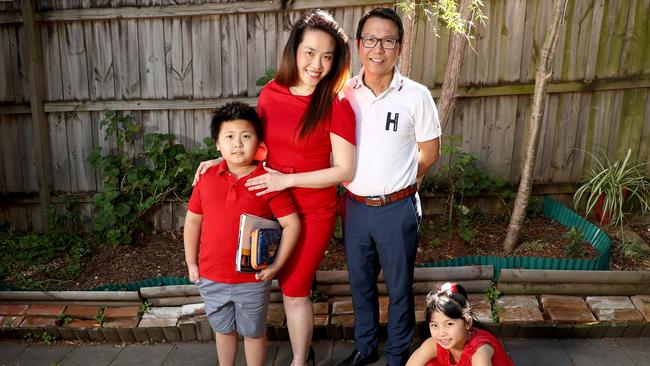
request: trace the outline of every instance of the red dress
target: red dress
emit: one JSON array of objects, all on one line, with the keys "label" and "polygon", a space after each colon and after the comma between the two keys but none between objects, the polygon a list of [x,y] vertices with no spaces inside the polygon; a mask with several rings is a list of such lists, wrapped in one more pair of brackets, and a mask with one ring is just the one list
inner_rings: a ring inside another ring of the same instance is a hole
[{"label": "red dress", "polygon": [[[264,123],[264,141],[268,149],[267,166],[286,174],[306,172],[329,168],[331,164],[330,159],[331,148],[330,133],[334,133],[355,145],[355,116],[351,106],[346,99],[335,99],[330,117],[319,124],[309,135],[302,139],[298,138],[300,120],[310,101],[312,96],[293,96],[287,87],[280,85],[273,80],[263,88],[258,100],[258,113]],[[290,188],[301,219],[301,236],[289,260],[278,274],[278,278],[283,294],[293,297],[302,297],[309,296],[313,279],[327,247],[331,239],[336,219],[337,203],[336,186],[325,188]]]},{"label": "red dress", "polygon": [[464,349],[460,359],[456,364],[452,363],[451,356],[449,350],[445,349],[436,343],[437,356],[426,364],[426,366],[449,366],[453,365],[460,366],[471,366],[471,361],[472,357],[479,347],[485,344],[489,344],[493,348],[494,352],[491,360],[492,366],[514,366],[513,362],[497,338],[490,332],[483,330],[474,328],[471,336]]}]

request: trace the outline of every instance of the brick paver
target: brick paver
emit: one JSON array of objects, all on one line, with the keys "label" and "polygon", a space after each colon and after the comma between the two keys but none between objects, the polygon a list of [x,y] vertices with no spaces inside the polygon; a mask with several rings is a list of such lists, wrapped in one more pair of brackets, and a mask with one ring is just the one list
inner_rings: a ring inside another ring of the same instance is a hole
[{"label": "brick paver", "polygon": [[24,318],[23,316],[14,316],[2,315],[4,316],[0,316],[0,328],[16,328],[20,325]]},{"label": "brick paver", "polygon": [[19,316],[24,315],[26,311],[29,307],[29,305],[18,305],[4,304],[0,304],[0,315],[5,316]]},{"label": "brick paver", "polygon": [[68,322],[65,326],[65,327],[72,328],[88,329],[97,328],[101,327],[101,324],[93,320],[73,319],[72,321]]},{"label": "brick paver", "polygon": [[321,315],[314,315],[314,327],[320,327],[327,326],[329,322],[329,315],[325,314]]},{"label": "brick paver", "polygon": [[198,303],[196,304],[191,304],[183,305],[181,308],[181,315],[180,313],[181,318],[185,319],[190,318],[201,315],[205,315],[206,314],[205,309],[205,304],[203,303]]},{"label": "brick paver", "polygon": [[320,303],[315,303],[313,304],[314,314],[317,315],[328,315],[329,313],[329,303],[325,302],[318,302]]},{"label": "brick paver", "polygon": [[282,303],[271,303],[268,308],[267,319],[267,324],[274,326],[282,326],[285,320],[285,316],[284,307]]},{"label": "brick paver", "polygon": [[534,324],[536,323],[540,323],[544,321],[543,317],[540,311],[536,308],[523,308],[506,308],[502,309],[499,313],[499,319],[501,323],[522,323],[520,324],[530,323]]},{"label": "brick paver", "polygon": [[354,311],[351,299],[350,301],[337,301],[332,304],[332,314],[334,315],[353,314]]},{"label": "brick paver", "polygon": [[544,312],[550,321],[558,323],[577,324],[584,323],[595,322],[596,320],[583,298],[575,296],[549,295],[542,295],[541,300]]},{"label": "brick paver", "polygon": [[72,318],[79,319],[93,319],[97,315],[101,308],[98,306],[68,306],[65,310],[65,315],[66,315]]},{"label": "brick paver", "polygon": [[29,307],[25,313],[27,317],[52,317],[57,318],[64,310],[66,305],[43,305],[37,304],[29,306]]},{"label": "brick paver", "polygon": [[632,295],[631,300],[635,306],[644,317],[647,322],[650,322],[650,295],[636,295],[638,296],[633,296]]},{"label": "brick paver", "polygon": [[490,303],[484,295],[480,295],[470,294],[468,299],[472,305],[472,311],[477,319],[482,323],[492,323],[492,311]]},{"label": "brick paver", "polygon": [[135,328],[137,327],[139,323],[139,319],[135,318],[131,318],[129,319],[120,319],[109,321],[105,321],[102,326],[106,328]]},{"label": "brick paver", "polygon": [[630,299],[624,296],[591,296],[586,298],[586,301],[589,307],[595,315],[599,321],[624,322],[643,322],[644,320],[643,316],[636,308]]},{"label": "brick paver", "polygon": [[143,319],[158,318],[179,318],[181,315],[182,306],[176,307],[153,307],[142,316]]},{"label": "brick paver", "polygon": [[331,324],[334,325],[340,326],[353,327],[354,325],[354,315],[349,314],[346,314],[342,315],[333,315],[331,319]]},{"label": "brick paver", "polygon": [[[509,296],[503,296],[497,300],[497,305],[500,310],[498,314],[500,322],[506,324],[542,323],[544,319],[540,310],[539,309],[539,302],[535,296],[521,295],[511,295]],[[512,328],[511,331],[514,333],[510,336],[516,336],[516,328]]]},{"label": "brick paver", "polygon": [[129,318],[137,318],[139,315],[139,307],[107,307],[104,311],[104,316],[105,320],[113,320]]},{"label": "brick paver", "polygon": [[56,318],[42,317],[29,317],[24,319],[22,323],[20,324],[20,328],[37,328],[49,326],[56,326],[57,320]]},{"label": "brick paver", "polygon": [[138,326],[142,328],[151,327],[174,326],[177,324],[178,320],[175,318],[143,318],[140,322]]}]

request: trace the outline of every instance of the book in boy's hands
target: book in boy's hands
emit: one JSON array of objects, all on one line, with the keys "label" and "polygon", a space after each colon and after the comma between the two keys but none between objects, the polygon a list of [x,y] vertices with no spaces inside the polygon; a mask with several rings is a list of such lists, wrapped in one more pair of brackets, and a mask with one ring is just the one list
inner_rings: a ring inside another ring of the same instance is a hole
[{"label": "book in boy's hands", "polygon": [[265,268],[268,264],[272,263],[280,241],[281,233],[281,227],[278,222],[249,214],[241,214],[240,219],[236,265],[236,270],[242,273],[256,273]]},{"label": "book in boy's hands", "polygon": [[282,233],[280,229],[270,228],[260,228],[252,232],[250,237],[251,239],[251,264],[254,269],[260,270],[265,268],[273,262],[279,246]]}]

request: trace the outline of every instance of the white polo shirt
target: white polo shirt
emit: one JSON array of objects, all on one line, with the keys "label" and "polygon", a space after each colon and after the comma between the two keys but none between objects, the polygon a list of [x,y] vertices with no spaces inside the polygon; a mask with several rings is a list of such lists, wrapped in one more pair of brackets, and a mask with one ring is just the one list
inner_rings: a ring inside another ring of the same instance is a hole
[{"label": "white polo shirt", "polygon": [[350,101],[356,115],[356,167],[353,179],[346,186],[349,191],[359,196],[371,196],[388,194],[398,191],[415,183],[418,169],[418,153],[417,142],[426,142],[442,135],[436,107],[429,91],[425,86],[401,76],[396,67],[388,89],[376,97],[363,82],[363,67],[357,75],[348,81],[344,90],[345,97]]}]

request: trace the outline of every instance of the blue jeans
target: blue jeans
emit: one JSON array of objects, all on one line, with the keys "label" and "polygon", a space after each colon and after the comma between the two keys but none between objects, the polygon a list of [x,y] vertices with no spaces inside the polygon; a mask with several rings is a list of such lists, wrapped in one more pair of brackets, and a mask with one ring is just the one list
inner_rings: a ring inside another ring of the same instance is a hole
[{"label": "blue jeans", "polygon": [[389,297],[387,339],[384,349],[385,360],[389,366],[405,364],[408,359],[410,346],[414,333],[414,324],[413,272],[418,243],[418,230],[421,219],[421,209],[417,193],[402,200],[380,207],[371,207],[353,200],[346,196],[345,207],[344,240],[346,259],[349,273],[355,317],[355,337],[357,350],[364,356],[368,356],[378,348],[379,334],[379,311],[377,281],[380,270],[383,269],[383,274]]}]

